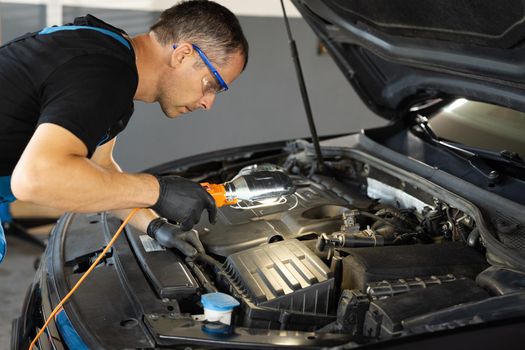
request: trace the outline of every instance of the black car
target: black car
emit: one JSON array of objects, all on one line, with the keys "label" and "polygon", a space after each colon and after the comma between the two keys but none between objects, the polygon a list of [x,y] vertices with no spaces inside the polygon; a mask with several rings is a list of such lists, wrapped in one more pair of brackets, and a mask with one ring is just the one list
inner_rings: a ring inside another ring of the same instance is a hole
[{"label": "black car", "polygon": [[[522,333],[525,328],[525,162],[520,153],[525,155],[525,9],[522,1],[495,2],[483,0],[448,1],[396,0],[292,0],[370,110],[391,121],[388,126],[322,139],[318,150],[316,137],[237,148],[179,160],[148,170],[156,174],[177,174],[197,181],[219,184],[231,180],[243,169],[273,169],[289,176],[296,192],[272,202],[243,203],[220,208],[216,225],[210,225],[205,216],[196,227],[207,253],[188,259],[174,249],[166,249],[129,226],[39,339],[39,349],[178,349],[241,348],[246,349],[305,348],[440,349],[447,348],[516,349],[525,347]],[[64,214],[54,229],[20,317],[13,322],[12,349],[25,349],[50,313],[106,246],[122,221],[108,213]],[[204,294],[226,294],[234,303],[231,322],[215,322],[203,319]]]}]

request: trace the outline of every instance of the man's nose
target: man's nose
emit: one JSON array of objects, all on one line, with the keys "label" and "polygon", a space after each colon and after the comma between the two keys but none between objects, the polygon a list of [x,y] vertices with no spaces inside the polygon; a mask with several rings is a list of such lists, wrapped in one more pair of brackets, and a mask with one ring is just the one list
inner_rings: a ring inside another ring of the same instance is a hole
[{"label": "man's nose", "polygon": [[201,107],[206,110],[210,110],[215,102],[216,96],[215,94],[207,94],[203,96],[200,101]]}]

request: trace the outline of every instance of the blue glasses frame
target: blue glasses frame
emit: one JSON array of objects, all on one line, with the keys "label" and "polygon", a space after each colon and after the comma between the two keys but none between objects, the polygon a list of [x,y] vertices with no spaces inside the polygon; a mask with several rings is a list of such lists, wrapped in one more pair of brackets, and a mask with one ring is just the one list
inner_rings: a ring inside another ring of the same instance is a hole
[{"label": "blue glasses frame", "polygon": [[[224,80],[215,68],[204,52],[196,45],[192,44],[193,49],[198,53],[201,58],[215,78],[216,80],[219,84],[220,88],[219,92],[227,91],[229,88],[225,81]],[[173,47],[174,49],[177,48],[177,44],[174,44]]]}]

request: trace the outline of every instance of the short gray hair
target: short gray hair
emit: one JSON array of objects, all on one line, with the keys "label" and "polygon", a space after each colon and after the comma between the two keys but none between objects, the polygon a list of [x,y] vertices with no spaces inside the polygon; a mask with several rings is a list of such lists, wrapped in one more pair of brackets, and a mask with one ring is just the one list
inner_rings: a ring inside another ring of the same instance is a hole
[{"label": "short gray hair", "polygon": [[238,51],[244,56],[244,69],[247,64],[249,47],[237,17],[229,10],[223,6],[211,1],[194,0],[181,2],[162,12],[158,21],[149,29],[155,33],[159,42],[164,45],[171,45],[183,40],[196,45],[203,50],[210,59],[219,65],[227,63],[229,56]]}]

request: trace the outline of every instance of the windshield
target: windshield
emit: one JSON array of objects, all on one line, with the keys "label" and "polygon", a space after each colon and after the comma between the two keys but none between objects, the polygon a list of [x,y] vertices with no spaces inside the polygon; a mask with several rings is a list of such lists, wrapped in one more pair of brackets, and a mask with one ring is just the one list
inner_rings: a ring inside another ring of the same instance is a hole
[{"label": "windshield", "polygon": [[456,100],[442,109],[432,117],[429,123],[432,129],[440,138],[470,146],[481,148],[497,152],[504,150],[516,152],[522,156],[525,155],[525,113],[494,105],[478,102],[470,101],[462,98]]}]

